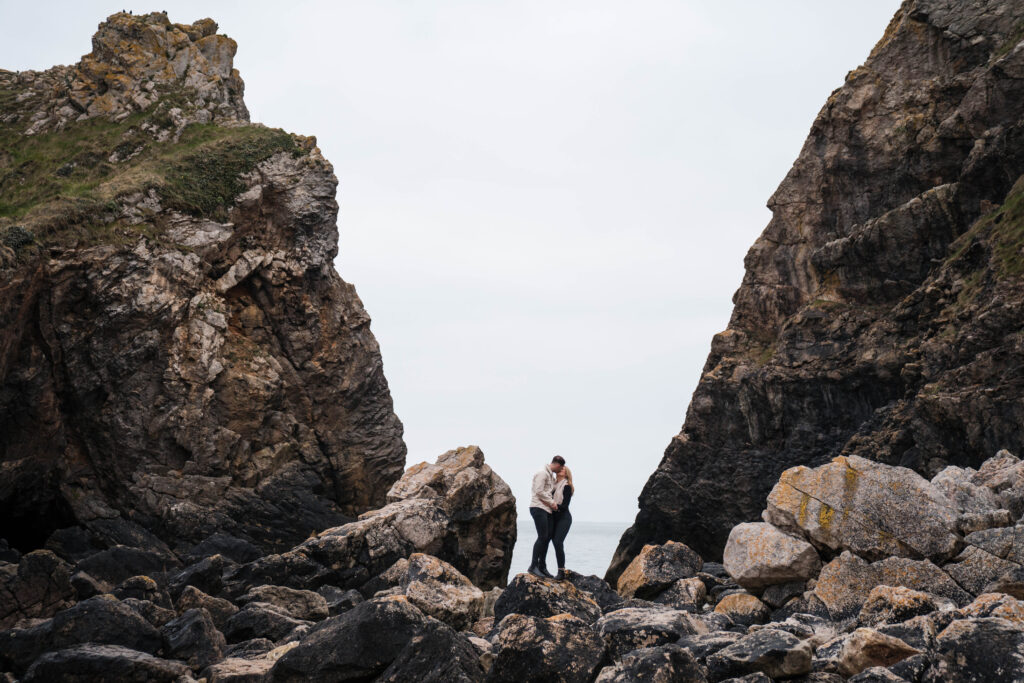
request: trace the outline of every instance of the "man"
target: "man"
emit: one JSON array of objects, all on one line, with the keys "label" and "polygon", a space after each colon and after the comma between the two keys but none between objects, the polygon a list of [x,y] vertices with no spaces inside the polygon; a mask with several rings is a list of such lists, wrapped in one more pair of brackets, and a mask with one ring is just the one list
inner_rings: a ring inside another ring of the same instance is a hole
[{"label": "man", "polygon": [[553,535],[553,513],[557,508],[552,495],[555,483],[555,477],[565,464],[565,460],[560,456],[556,455],[551,462],[533,476],[531,490],[530,513],[534,521],[538,536],[533,549],[533,555],[528,572],[539,577],[555,578],[546,568],[546,556],[549,544]]}]

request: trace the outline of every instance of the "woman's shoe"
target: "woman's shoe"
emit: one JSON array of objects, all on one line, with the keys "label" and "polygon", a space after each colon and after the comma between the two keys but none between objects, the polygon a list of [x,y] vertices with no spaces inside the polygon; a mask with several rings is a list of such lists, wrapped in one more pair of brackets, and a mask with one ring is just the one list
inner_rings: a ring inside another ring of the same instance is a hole
[{"label": "woman's shoe", "polygon": [[541,565],[538,568],[540,575],[550,579],[555,577],[547,570],[545,566]]},{"label": "woman's shoe", "polygon": [[557,574],[557,580],[564,581],[568,580],[568,571],[564,568],[559,568]]},{"label": "woman's shoe", "polygon": [[527,569],[529,574],[533,575],[538,577],[545,578],[545,576],[537,566],[533,565]]}]

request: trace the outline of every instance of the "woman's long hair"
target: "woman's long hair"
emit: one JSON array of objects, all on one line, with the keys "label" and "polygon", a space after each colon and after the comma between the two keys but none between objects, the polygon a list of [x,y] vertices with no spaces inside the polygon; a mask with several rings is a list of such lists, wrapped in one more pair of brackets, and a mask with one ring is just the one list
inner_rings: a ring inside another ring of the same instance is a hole
[{"label": "woman's long hair", "polygon": [[567,466],[563,466],[562,470],[565,474],[566,482],[573,494],[575,493],[572,475],[571,470]]}]

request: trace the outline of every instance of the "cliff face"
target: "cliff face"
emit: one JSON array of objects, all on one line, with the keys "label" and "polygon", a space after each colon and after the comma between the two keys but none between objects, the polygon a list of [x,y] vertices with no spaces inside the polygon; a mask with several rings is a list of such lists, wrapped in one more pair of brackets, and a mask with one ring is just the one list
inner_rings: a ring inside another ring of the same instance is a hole
[{"label": "cliff face", "polygon": [[624,535],[607,574],[614,580],[645,543],[682,540],[709,557],[719,556],[732,525],[757,518],[772,483],[788,466],[820,464],[841,453],[911,467],[929,478],[947,465],[976,466],[1003,447],[1019,452],[1024,446],[1024,378],[1021,374],[1024,346],[1024,250],[1024,185],[1010,191],[1024,170],[1024,3],[1000,1],[907,0],[863,66],[850,73],[821,110],[795,164],[768,203],[774,217],[745,257],[746,272],[727,331],[717,334],[682,428],[643,490],[636,522]]},{"label": "cliff face", "polygon": [[101,547],[156,536],[178,551],[217,533],[228,533],[268,549],[282,549],[384,502],[385,494],[402,473],[406,451],[367,315],[352,286],[342,281],[331,264],[337,252],[336,177],[313,140],[248,123],[241,78],[231,66],[236,47],[210,19],[183,26],[158,13],[144,16],[115,15],[99,26],[92,50],[78,65],[39,72],[0,72],[0,478],[0,536],[24,552],[58,539],[64,550],[82,544]]}]

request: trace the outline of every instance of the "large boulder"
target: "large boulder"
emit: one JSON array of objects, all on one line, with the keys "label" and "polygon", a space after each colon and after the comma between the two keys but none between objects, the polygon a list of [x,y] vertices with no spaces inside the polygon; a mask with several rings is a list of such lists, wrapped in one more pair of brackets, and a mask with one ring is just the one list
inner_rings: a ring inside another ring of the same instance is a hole
[{"label": "large boulder", "polygon": [[345,680],[390,680],[479,681],[484,675],[476,649],[468,640],[443,623],[426,616],[403,596],[367,600],[339,616],[326,619],[279,659],[272,669],[272,680],[278,682]]},{"label": "large boulder", "polygon": [[607,613],[594,624],[594,629],[602,636],[611,658],[616,659],[631,651],[675,642],[684,636],[705,634],[709,630],[702,622],[687,612],[665,608],[648,609],[638,608],[624,608]]},{"label": "large boulder", "polygon": [[590,683],[604,658],[605,648],[601,637],[582,620],[567,614],[544,618],[511,613],[500,622],[495,640],[496,653],[487,680],[491,683],[516,683],[548,681],[552,683]]},{"label": "large boulder", "polygon": [[61,681],[69,683],[85,683],[89,681],[135,681],[151,683],[176,683],[192,679],[188,667],[180,662],[160,659],[150,654],[117,645],[86,643],[46,653],[33,663],[23,678],[23,683],[48,683],[54,681]]},{"label": "large boulder", "polygon": [[816,576],[822,565],[817,552],[811,544],[801,539],[782,532],[768,523],[742,523],[733,528],[729,535],[723,557],[723,563],[727,571],[736,583],[746,588],[756,589],[771,585],[805,580]]},{"label": "large boulder", "polygon": [[707,679],[705,670],[690,651],[678,645],[671,644],[641,649],[623,655],[616,664],[607,666],[600,671],[595,683],[633,683],[637,681],[645,681],[681,683],[706,683]]},{"label": "large boulder", "polygon": [[703,567],[703,559],[685,544],[674,541],[669,541],[661,545],[646,545],[618,578],[617,591],[626,598],[635,597],[645,599],[653,598],[680,579],[693,578]]},{"label": "large boulder", "polygon": [[846,638],[839,657],[839,672],[846,676],[853,676],[870,667],[886,667],[921,652],[898,638],[883,634],[873,629],[859,628]]},{"label": "large boulder", "polygon": [[565,613],[570,614],[589,624],[594,622],[601,617],[602,611],[591,595],[577,588],[572,583],[541,578],[522,572],[516,576],[496,601],[494,607],[495,623],[499,623],[509,614],[518,614],[545,618]]},{"label": "large boulder", "polygon": [[200,670],[222,659],[226,644],[225,637],[216,627],[209,613],[203,608],[194,608],[186,611],[180,616],[164,625],[161,631],[163,639],[163,651],[166,656],[186,661],[193,670]]},{"label": "large boulder", "polygon": [[309,626],[310,622],[293,618],[286,610],[271,603],[257,602],[250,602],[226,620],[223,632],[229,643],[237,643],[255,638],[265,638],[277,642],[304,626]]},{"label": "large boulder", "polygon": [[707,601],[707,589],[703,580],[698,577],[693,577],[688,579],[680,579],[663,591],[654,599],[655,603],[665,605],[672,608],[692,612],[700,612]]},{"label": "large boulder", "polygon": [[912,470],[886,465],[855,456],[839,456],[829,463],[815,468],[800,466],[785,470],[768,497],[764,520],[778,527],[804,536],[817,545],[837,551],[848,550],[870,559],[890,557],[927,558],[940,561],[950,558],[959,550],[961,541],[957,527],[958,513],[955,504],[935,486]]},{"label": "large boulder", "polygon": [[760,672],[772,678],[790,678],[810,672],[813,652],[811,644],[785,631],[766,628],[743,637],[708,657],[708,668],[716,680]]},{"label": "large boulder", "polygon": [[732,622],[746,626],[763,623],[768,620],[771,612],[767,605],[754,595],[743,592],[737,592],[724,595],[715,606],[715,612],[729,617]]},{"label": "large boulder", "polygon": [[986,683],[990,681],[1024,681],[1024,632],[1019,625],[1001,618],[988,617],[956,620],[949,624],[938,636],[937,650],[938,656],[926,674],[924,680],[930,683]]},{"label": "large boulder", "polygon": [[898,623],[940,610],[951,610],[956,607],[951,600],[936,597],[924,592],[900,586],[896,587],[885,585],[874,587],[870,592],[858,616],[858,623],[865,626],[875,627],[884,624]]},{"label": "large boulder", "polygon": [[0,629],[9,628],[23,618],[47,618],[73,603],[76,594],[71,582],[70,566],[49,550],[36,550],[21,557],[18,564],[0,562]]},{"label": "large boulder", "polygon": [[416,553],[409,557],[407,575],[403,582],[404,593],[411,603],[427,614],[459,630],[464,630],[483,615],[485,594],[450,564],[430,555]]},{"label": "large boulder", "polygon": [[240,609],[228,600],[210,596],[193,586],[188,586],[183,590],[176,603],[176,607],[179,613],[194,608],[202,608],[207,610],[218,629],[223,629],[228,619]]},{"label": "large boulder", "polygon": [[268,603],[275,606],[288,615],[295,619],[313,621],[319,621],[329,616],[329,610],[326,599],[317,592],[289,588],[284,586],[260,585],[255,587],[238,599],[238,603],[243,605],[252,602],[259,602]]}]

